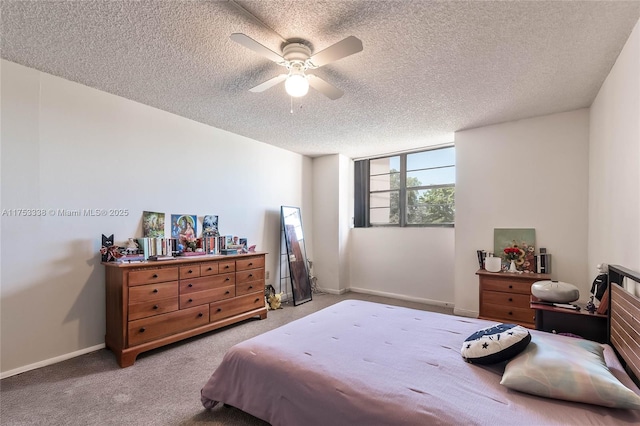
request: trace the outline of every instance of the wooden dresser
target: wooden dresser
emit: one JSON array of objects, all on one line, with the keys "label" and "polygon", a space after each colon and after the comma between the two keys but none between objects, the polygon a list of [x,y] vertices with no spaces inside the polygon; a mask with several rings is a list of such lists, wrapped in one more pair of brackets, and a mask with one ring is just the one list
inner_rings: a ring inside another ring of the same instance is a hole
[{"label": "wooden dresser", "polygon": [[476,273],[479,277],[479,318],[506,323],[516,323],[529,328],[535,328],[535,310],[530,308],[531,284],[537,281],[550,279],[550,274],[516,273],[500,272],[494,273],[479,269]]},{"label": "wooden dresser", "polygon": [[132,263],[104,263],[106,271],[106,329],[105,344],[116,356],[119,366],[124,367],[133,365],[138,354],[171,343],[222,327],[253,317],[266,318],[267,314],[264,297],[265,279],[265,253],[251,253],[242,255],[184,257],[173,260]]}]

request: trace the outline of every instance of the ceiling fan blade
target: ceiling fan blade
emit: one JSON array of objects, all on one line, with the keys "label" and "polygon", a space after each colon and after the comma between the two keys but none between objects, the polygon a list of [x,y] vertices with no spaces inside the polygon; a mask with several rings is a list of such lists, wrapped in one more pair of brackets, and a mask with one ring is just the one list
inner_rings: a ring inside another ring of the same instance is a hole
[{"label": "ceiling fan blade", "polygon": [[283,57],[269,49],[268,48],[242,33],[234,33],[230,35],[230,39],[255,52],[279,64],[286,62]]},{"label": "ceiling fan blade", "polygon": [[258,92],[262,92],[282,82],[287,78],[287,74],[281,74],[264,82],[248,90],[251,92],[258,93]]},{"label": "ceiling fan blade", "polygon": [[354,36],[350,36],[313,55],[309,60],[315,67],[319,67],[359,52],[363,50],[363,42]]},{"label": "ceiling fan blade", "polygon": [[311,74],[307,74],[309,85],[316,90],[331,99],[335,100],[343,96],[344,92],[323,80],[315,75]]}]

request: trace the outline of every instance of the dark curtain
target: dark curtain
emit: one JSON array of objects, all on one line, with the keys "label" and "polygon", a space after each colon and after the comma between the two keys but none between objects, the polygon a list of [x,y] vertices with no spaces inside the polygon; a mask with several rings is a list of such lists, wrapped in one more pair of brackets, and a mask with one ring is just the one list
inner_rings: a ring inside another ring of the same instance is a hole
[{"label": "dark curtain", "polygon": [[354,205],[354,227],[369,227],[369,160],[360,160],[354,162],[354,173],[355,171],[354,182],[355,186],[354,191],[355,196]]}]

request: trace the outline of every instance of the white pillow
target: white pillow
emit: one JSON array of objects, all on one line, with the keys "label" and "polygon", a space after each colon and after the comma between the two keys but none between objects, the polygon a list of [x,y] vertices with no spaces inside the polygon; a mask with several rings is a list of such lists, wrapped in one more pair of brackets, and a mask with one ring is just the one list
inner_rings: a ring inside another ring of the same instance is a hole
[{"label": "white pillow", "polygon": [[600,344],[587,340],[542,333],[536,333],[527,347],[523,352],[507,363],[501,383],[509,388],[523,392],[544,397],[580,402],[616,408],[640,409],[640,396],[620,383],[607,367],[603,355],[603,348]]}]

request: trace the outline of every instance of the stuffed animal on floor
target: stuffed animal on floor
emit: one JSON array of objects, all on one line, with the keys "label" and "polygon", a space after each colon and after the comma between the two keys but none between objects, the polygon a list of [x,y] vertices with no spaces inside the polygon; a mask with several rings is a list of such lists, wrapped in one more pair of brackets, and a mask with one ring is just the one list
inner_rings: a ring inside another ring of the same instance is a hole
[{"label": "stuffed animal on floor", "polygon": [[283,293],[281,292],[282,293],[277,293],[269,295],[268,300],[269,307],[271,310],[280,309],[281,307],[281,300]]}]

